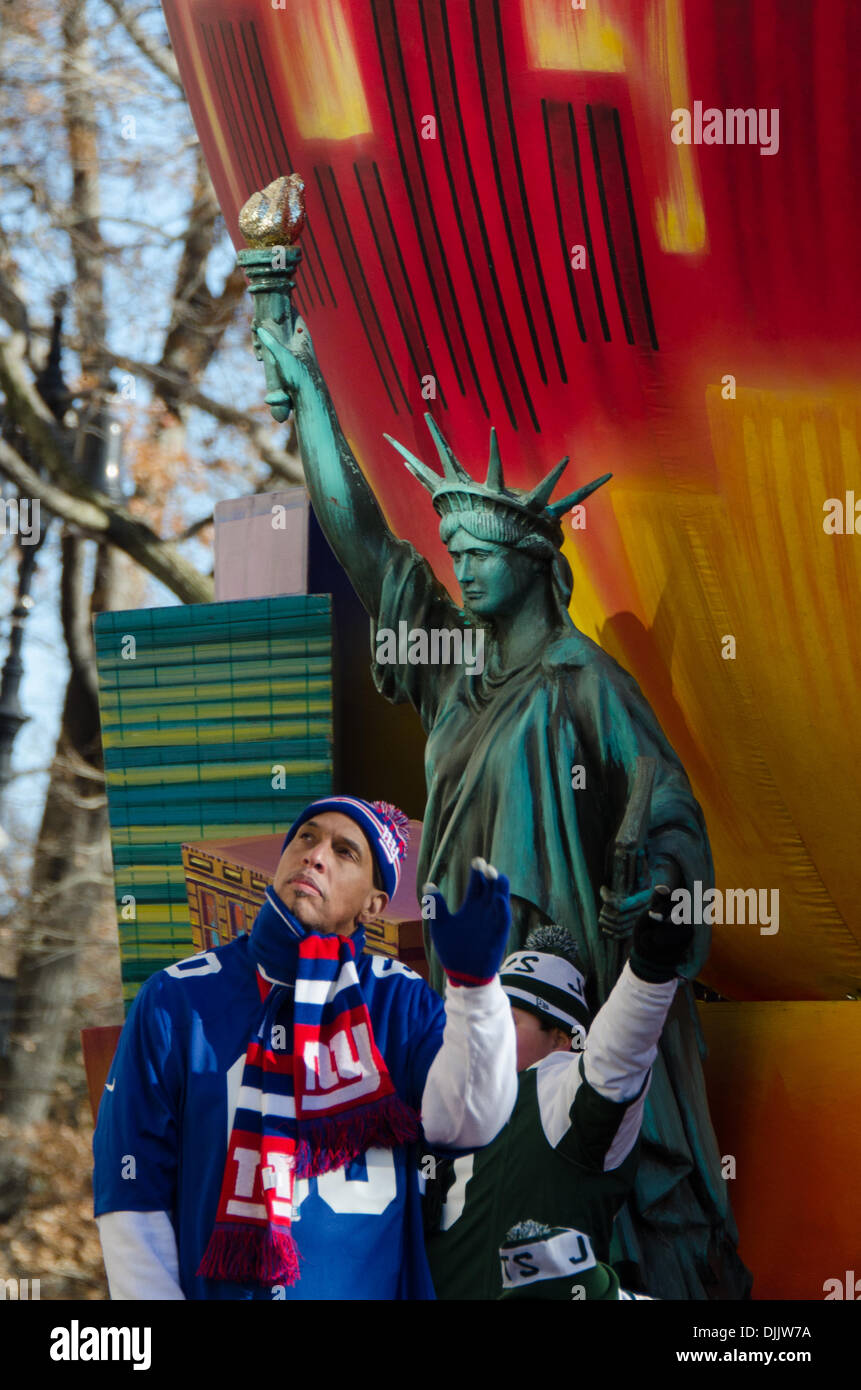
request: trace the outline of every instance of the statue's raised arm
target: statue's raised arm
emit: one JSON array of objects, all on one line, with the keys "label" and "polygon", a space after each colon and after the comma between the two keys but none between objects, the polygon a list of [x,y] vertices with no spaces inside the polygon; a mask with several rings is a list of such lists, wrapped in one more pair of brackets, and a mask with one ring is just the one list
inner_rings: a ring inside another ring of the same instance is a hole
[{"label": "statue's raised arm", "polygon": [[396,540],[346,440],[316,358],[308,328],[298,317],[286,342],[273,323],[255,325],[255,344],[265,368],[267,384],[266,401],[276,419],[286,417],[292,406],[307,485],[317,519],[369,614],[378,612],[382,578]]},{"label": "statue's raised arm", "polygon": [[295,314],[292,304],[293,276],[302,254],[296,242],[305,221],[304,182],[296,173],[279,178],[247,200],[239,215],[239,226],[249,245],[238,258],[249,279],[254,302],[253,336],[255,352],[264,365],[267,387],[266,401],[275,420],[283,423],[293,410],[306,481],[317,518],[368,612],[374,615],[378,609],[383,575],[396,542],[344,436],[303,320]]}]

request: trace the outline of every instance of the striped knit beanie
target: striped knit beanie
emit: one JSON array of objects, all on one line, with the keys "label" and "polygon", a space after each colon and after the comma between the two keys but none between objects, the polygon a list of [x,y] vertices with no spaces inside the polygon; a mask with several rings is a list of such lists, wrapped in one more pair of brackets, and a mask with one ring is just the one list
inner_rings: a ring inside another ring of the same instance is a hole
[{"label": "striped knit beanie", "polygon": [[558,925],[535,928],[527,937],[524,947],[507,957],[500,970],[501,984],[512,1005],[534,1014],[543,1020],[550,1020],[570,1033],[578,1035],[582,1046],[590,1018],[585,992],[586,979],[574,963],[577,958],[577,946],[573,938]]},{"label": "striped knit beanie", "polygon": [[574,1296],[588,1300],[616,1300],[619,1296],[619,1278],[610,1267],[597,1261],[587,1234],[570,1228],[551,1227],[532,1221],[524,1221],[511,1229],[499,1251],[501,1264],[502,1298],[518,1297],[571,1300]]},{"label": "striped knit beanie", "polygon": [[347,796],[332,796],[312,803],[303,810],[290,827],[283,843],[282,852],[302,826],[317,815],[327,812],[338,812],[353,819],[365,833],[380,870],[385,890],[391,900],[397,888],[408,845],[408,818],[400,809],[390,803],[380,801],[370,802]]}]

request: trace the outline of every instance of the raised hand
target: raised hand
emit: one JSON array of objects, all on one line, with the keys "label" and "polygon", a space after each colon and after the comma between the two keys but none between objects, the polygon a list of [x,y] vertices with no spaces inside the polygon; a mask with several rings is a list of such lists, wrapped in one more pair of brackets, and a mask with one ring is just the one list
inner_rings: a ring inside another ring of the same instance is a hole
[{"label": "raised hand", "polygon": [[287,419],[294,405],[313,380],[312,364],[316,369],[316,359],[310,334],[303,319],[297,315],[290,337],[286,342],[272,330],[277,326],[272,322],[272,329],[256,323],[253,330],[256,349],[266,371],[267,388],[266,401],[274,418],[280,422]]},{"label": "raised hand", "polygon": [[674,979],[690,947],[694,935],[693,926],[673,922],[671,918],[671,892],[665,885],[657,885],[652,891],[649,909],[641,915],[634,928],[630,961],[631,969],[642,979],[653,982],[664,982]]},{"label": "raised hand", "polygon": [[463,904],[457,912],[452,914],[435,884],[427,883],[422,892],[432,897],[435,911],[431,918],[430,931],[433,945],[452,985],[469,987],[489,983],[497,973],[504,958],[511,924],[508,879],[481,858],[472,860],[469,882]]}]

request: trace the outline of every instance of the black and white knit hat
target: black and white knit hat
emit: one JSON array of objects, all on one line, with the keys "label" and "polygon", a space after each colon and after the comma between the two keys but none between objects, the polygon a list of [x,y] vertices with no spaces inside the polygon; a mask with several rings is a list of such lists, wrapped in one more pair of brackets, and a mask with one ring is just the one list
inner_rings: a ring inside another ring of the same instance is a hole
[{"label": "black and white knit hat", "polygon": [[571,1299],[575,1282],[583,1291],[579,1297],[599,1299],[614,1295],[619,1282],[606,1267],[598,1263],[587,1235],[570,1228],[552,1228],[533,1221],[524,1221],[511,1229],[500,1249],[501,1274],[504,1298],[514,1296],[547,1299]]},{"label": "black and white knit hat", "polygon": [[507,957],[500,970],[501,984],[512,1005],[532,1013],[544,1020],[551,1020],[570,1033],[582,1038],[589,1026],[590,1016],[585,994],[586,978],[573,962],[577,959],[577,947],[573,938],[558,925],[535,928],[528,936],[524,947]]},{"label": "black and white knit hat", "polygon": [[571,1228],[551,1227],[532,1221],[524,1221],[510,1229],[500,1250],[502,1298],[512,1298],[618,1301],[640,1300],[651,1301],[644,1295],[635,1294],[621,1289],[618,1276],[610,1266],[597,1261],[590,1240],[585,1233]]}]

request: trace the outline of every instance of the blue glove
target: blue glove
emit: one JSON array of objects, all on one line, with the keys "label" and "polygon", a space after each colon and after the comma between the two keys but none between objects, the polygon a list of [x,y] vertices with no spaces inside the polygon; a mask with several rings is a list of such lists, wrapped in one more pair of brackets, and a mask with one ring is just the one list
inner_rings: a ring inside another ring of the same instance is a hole
[{"label": "blue glove", "polygon": [[432,897],[435,911],[430,920],[431,940],[448,978],[455,986],[475,986],[489,983],[497,973],[505,955],[511,924],[508,879],[478,857],[472,861],[470,878],[465,899],[459,911],[452,915],[435,884],[427,883],[422,892]]}]

